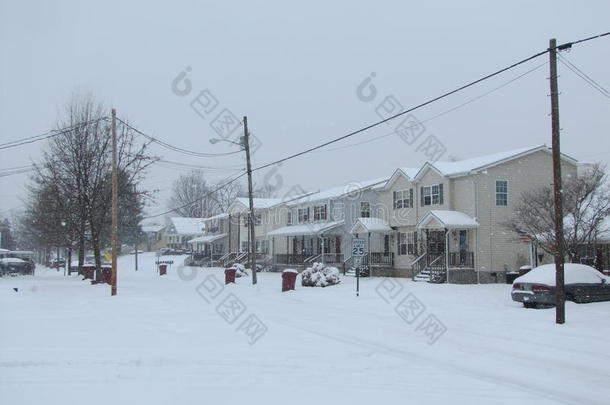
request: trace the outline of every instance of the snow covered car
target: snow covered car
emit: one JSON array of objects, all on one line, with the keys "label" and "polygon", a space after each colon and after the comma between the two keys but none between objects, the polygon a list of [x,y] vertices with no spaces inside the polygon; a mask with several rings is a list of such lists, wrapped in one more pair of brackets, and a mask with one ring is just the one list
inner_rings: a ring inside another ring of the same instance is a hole
[{"label": "snow covered car", "polygon": [[[565,294],[567,300],[580,303],[603,301],[610,301],[610,278],[590,266],[573,263],[565,263],[564,268]],[[526,274],[515,279],[511,295],[513,301],[522,302],[526,308],[533,308],[543,306],[552,306],[555,302],[555,264],[546,264],[533,269]]]},{"label": "snow covered car", "polygon": [[16,258],[10,258],[4,258],[0,259],[0,276],[23,274],[31,274],[30,263],[22,259]]}]

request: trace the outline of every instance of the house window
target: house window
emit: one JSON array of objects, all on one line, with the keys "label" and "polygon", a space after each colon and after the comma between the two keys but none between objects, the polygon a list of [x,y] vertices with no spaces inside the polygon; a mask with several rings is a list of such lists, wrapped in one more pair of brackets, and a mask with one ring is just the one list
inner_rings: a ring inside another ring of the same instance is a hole
[{"label": "house window", "polygon": [[496,180],[496,206],[507,206],[508,198],[508,181],[504,180]]},{"label": "house window", "polygon": [[241,241],[241,251],[244,252],[248,251],[248,241]]},{"label": "house window", "polygon": [[321,205],[319,206],[314,206],[314,220],[326,220],[327,218],[327,206],[325,205]]},{"label": "house window", "polygon": [[309,221],[309,207],[305,208],[299,208],[298,211],[298,222],[301,223]]},{"label": "house window", "polygon": [[[255,212],[253,222],[254,220],[254,225],[260,225],[261,223],[261,215],[260,213],[256,213]],[[250,215],[245,215],[243,218],[243,225],[247,227],[248,226],[249,216]]]},{"label": "house window", "polygon": [[360,217],[364,218],[368,218],[371,216],[370,203],[368,202],[361,202],[360,205]]},{"label": "house window", "polygon": [[416,232],[402,232],[397,236],[399,236],[398,241],[398,255],[415,255],[417,251],[416,244],[417,246],[417,236]]},{"label": "house window", "polygon": [[413,208],[413,188],[406,190],[394,191],[393,195],[394,197],[394,204],[393,202],[394,209],[405,208]]},{"label": "house window", "polygon": [[443,205],[443,183],[434,185],[421,187],[421,206],[438,205]]},{"label": "house window", "polygon": [[291,225],[292,223],[292,213],[293,212],[289,211],[287,213],[287,225]]}]

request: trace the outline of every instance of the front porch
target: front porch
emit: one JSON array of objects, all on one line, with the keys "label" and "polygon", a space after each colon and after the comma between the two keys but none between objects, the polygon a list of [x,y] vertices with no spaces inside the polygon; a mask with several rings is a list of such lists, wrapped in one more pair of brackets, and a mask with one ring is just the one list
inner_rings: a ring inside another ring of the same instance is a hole
[{"label": "front porch", "polygon": [[346,269],[359,267],[361,271],[365,270],[365,274],[374,275],[380,275],[390,272],[394,265],[394,253],[391,249],[396,231],[390,227],[388,223],[379,218],[362,217],[357,219],[350,231],[353,238],[361,238],[366,240],[366,253],[360,258],[350,256],[345,262]]},{"label": "front porch", "polygon": [[[316,262],[338,266],[342,265],[344,258],[342,251],[343,238],[340,233],[339,228],[343,225],[343,221],[329,222],[317,222],[299,225],[292,225],[277,229],[268,234],[272,239],[272,249],[273,265],[279,267],[293,266],[294,267],[306,267]],[[281,249],[277,246],[283,245]]]},{"label": "front porch", "polygon": [[466,214],[456,211],[432,210],[426,214],[417,226],[423,240],[421,245],[423,252],[412,262],[414,281],[424,281],[437,283],[448,282],[471,282],[476,281],[475,262],[476,229],[480,226],[477,221]]}]

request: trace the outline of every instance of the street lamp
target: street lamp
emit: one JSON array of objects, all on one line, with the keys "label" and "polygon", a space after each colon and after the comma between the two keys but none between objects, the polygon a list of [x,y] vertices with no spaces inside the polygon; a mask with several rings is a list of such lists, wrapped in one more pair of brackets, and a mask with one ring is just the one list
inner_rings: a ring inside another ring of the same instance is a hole
[{"label": "street lamp", "polygon": [[212,138],[208,141],[212,144],[215,144],[221,142],[226,142],[237,145],[241,148],[243,148],[240,150],[244,150],[244,136],[241,136],[240,139],[240,143],[236,142],[226,139]]}]

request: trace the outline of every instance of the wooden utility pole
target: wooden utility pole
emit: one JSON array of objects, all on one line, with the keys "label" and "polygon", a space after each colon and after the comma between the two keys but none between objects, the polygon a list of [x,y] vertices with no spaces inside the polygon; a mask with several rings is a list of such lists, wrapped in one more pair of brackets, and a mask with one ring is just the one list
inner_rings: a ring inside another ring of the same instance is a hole
[{"label": "wooden utility pole", "polygon": [[252,277],[252,284],[257,284],[255,238],[254,219],[253,192],[251,163],[249,141],[249,134],[247,124],[247,117],[243,116],[244,132],[244,146],[246,154],[247,171],[248,181],[249,209],[248,221],[249,231],[249,237],[248,250],[251,267]]},{"label": "wooden utility pole", "polygon": [[563,228],[562,190],[560,143],[559,109],[558,98],[557,63],[557,52],[556,39],[551,39],[549,45],[550,67],[550,85],[551,107],[552,141],[553,175],[554,204],[555,250],[554,257],[556,273],[556,323],[561,324],[565,323],[565,299],[564,276],[564,261]]},{"label": "wooden utility pole", "polygon": [[112,112],[111,133],[112,131],[112,231],[112,259],[111,282],[111,295],[114,296],[117,294],[117,261],[118,217],[118,190],[117,155],[116,117],[116,111],[113,107]]}]

